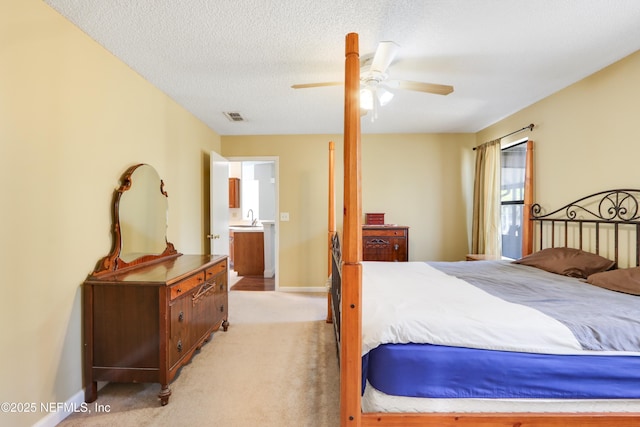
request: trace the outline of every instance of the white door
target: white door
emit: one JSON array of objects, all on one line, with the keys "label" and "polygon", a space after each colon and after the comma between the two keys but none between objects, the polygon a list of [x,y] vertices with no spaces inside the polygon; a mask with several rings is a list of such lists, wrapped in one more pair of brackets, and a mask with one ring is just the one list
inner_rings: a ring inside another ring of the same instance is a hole
[{"label": "white door", "polygon": [[229,179],[229,163],[227,159],[212,151],[210,155],[210,235],[208,236],[211,240],[211,253],[218,255],[229,255],[229,189],[228,185]]}]

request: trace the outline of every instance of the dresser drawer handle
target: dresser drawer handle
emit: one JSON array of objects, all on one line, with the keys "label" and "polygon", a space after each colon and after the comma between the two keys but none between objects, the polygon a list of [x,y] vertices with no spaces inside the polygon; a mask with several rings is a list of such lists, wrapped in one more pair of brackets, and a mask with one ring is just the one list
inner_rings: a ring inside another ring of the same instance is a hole
[{"label": "dresser drawer handle", "polygon": [[200,289],[192,296],[192,304],[195,306],[204,296],[208,295],[211,290],[215,288],[215,282],[213,283],[209,283],[207,282],[202,285]]},{"label": "dresser drawer handle", "polygon": [[221,305],[220,310],[220,312],[224,312],[224,305]]},{"label": "dresser drawer handle", "polygon": [[365,242],[367,243],[364,245],[368,248],[378,248],[385,247],[391,244],[390,243],[390,242],[383,239],[381,239],[375,238]]},{"label": "dresser drawer handle", "polygon": [[182,311],[181,310],[178,317],[178,321],[181,322],[183,322],[184,318],[184,312]]},{"label": "dresser drawer handle", "polygon": [[177,351],[180,352],[182,351],[182,343],[180,339],[177,344]]}]

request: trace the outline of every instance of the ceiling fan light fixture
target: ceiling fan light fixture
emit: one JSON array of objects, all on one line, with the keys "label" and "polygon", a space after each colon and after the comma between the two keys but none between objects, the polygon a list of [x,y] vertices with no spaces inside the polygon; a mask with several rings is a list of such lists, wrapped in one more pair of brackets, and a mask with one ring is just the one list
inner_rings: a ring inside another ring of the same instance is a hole
[{"label": "ceiling fan light fixture", "polygon": [[365,87],[360,89],[360,108],[367,110],[373,110],[374,106],[374,99],[373,88]]},{"label": "ceiling fan light fixture", "polygon": [[386,105],[393,99],[394,95],[394,94],[387,90],[382,87],[378,87],[376,91],[376,94],[379,102],[381,106],[385,106]]},{"label": "ceiling fan light fixture", "polygon": [[[391,41],[383,41],[378,44],[375,54],[370,57],[361,57],[360,62],[360,115],[367,115],[371,111],[371,121],[376,120],[378,109],[387,105],[392,99],[394,94],[385,88],[400,89],[442,95],[447,95],[453,91],[454,86],[401,80],[388,80],[387,70],[395,58],[399,46]],[[340,85],[344,83],[338,82],[321,82],[319,83],[297,84],[291,87],[296,89]]]}]

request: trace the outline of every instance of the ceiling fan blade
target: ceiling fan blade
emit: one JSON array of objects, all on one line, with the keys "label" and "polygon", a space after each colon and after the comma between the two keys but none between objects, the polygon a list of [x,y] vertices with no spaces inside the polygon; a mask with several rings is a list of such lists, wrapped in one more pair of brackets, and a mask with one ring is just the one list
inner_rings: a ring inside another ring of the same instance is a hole
[{"label": "ceiling fan blade", "polygon": [[437,84],[409,81],[397,80],[388,82],[390,87],[393,87],[401,89],[417,91],[441,95],[447,95],[453,92],[454,88],[452,87],[454,86]]},{"label": "ceiling fan blade", "polygon": [[376,72],[385,73],[387,69],[395,57],[397,53],[399,46],[395,42],[389,41],[380,42],[374,56],[370,68],[370,72]]},{"label": "ceiling fan blade", "polygon": [[316,87],[335,86],[339,85],[343,85],[343,82],[323,82],[319,83],[297,84],[290,86],[294,89],[311,88]]}]

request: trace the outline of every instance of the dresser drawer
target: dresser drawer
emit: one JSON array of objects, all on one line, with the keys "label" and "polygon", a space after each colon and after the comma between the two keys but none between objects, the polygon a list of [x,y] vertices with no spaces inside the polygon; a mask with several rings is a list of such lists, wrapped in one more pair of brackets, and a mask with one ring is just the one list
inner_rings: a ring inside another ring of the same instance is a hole
[{"label": "dresser drawer", "polygon": [[198,273],[185,279],[174,285],[170,288],[171,300],[176,298],[187,293],[194,288],[198,286],[204,282],[204,274],[202,271]]},{"label": "dresser drawer", "polygon": [[407,229],[390,229],[380,228],[378,229],[363,229],[362,233],[363,237],[376,236],[407,236]]},{"label": "dresser drawer", "polygon": [[214,290],[214,292],[219,293],[226,293],[227,291],[227,279],[226,275],[222,275],[218,277],[217,277],[213,280]]},{"label": "dresser drawer", "polygon": [[227,260],[224,260],[205,270],[205,275],[207,280],[216,275],[226,270],[227,264]]},{"label": "dresser drawer", "polygon": [[191,301],[187,298],[183,298],[177,300],[170,305],[170,319],[169,346],[170,366],[173,366],[186,352],[190,344],[189,339],[189,329],[190,319],[188,317],[191,311]]}]

